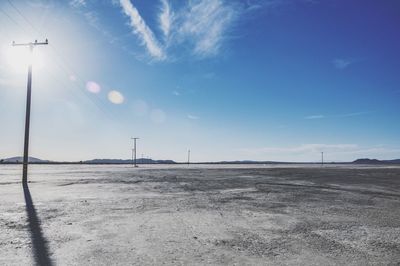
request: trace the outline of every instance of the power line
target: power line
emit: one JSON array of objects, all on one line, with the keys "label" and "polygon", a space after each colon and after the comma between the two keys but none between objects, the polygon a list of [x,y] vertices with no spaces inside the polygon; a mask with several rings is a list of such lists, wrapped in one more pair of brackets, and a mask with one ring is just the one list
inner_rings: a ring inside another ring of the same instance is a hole
[{"label": "power line", "polygon": [[11,16],[5,11],[1,8],[0,7],[0,11],[4,14],[5,14],[7,18],[13,22],[13,23],[19,27],[26,33],[28,33],[28,36],[29,34],[31,38],[32,36],[33,35],[29,32],[23,27],[22,27],[20,23],[18,22]]},{"label": "power line", "polygon": [[7,0],[8,2],[25,21],[37,32],[39,32],[34,26],[22,13],[10,0]]},{"label": "power line", "polygon": [[[33,35],[24,28],[24,27],[5,11],[4,10],[0,8],[0,11],[4,14],[5,14],[7,18],[23,31],[31,36]],[[97,108],[105,114],[108,115],[93,99],[92,97],[88,97],[87,93],[83,93]],[[13,5],[12,6],[13,8],[17,10],[19,15],[23,17],[31,26],[31,27],[39,33],[39,35],[43,35],[29,22],[29,20],[25,18],[21,12]],[[59,82],[65,87],[63,88],[67,88],[63,80],[58,78],[57,78],[50,73],[52,72],[48,72],[49,76],[54,80],[59,80],[55,82]],[[60,69],[66,73],[66,75],[69,75],[68,70],[64,70],[66,69],[57,61],[59,60],[53,60],[59,67]],[[78,91],[82,93],[82,91],[80,87],[79,88],[76,84],[72,84],[77,88],[78,88]],[[11,38],[10,34],[6,31],[3,32],[10,38],[7,39],[11,39]],[[53,45],[49,43],[49,45],[53,50],[55,53],[56,51]]]},{"label": "power line", "polygon": [[[85,79],[80,76],[76,71],[70,70],[73,69],[67,61],[57,49],[54,45],[50,44],[49,45],[53,52],[55,56],[57,56],[62,61],[53,60],[66,75],[66,76],[70,76],[72,72],[76,76],[78,76],[78,80],[84,88],[85,86]],[[93,95],[89,96],[89,92],[85,90],[81,90],[81,87],[77,86],[74,82],[73,85],[77,88],[79,92],[83,93],[101,112],[111,119],[110,113],[106,112],[103,106],[106,104],[97,96],[93,97]],[[27,17],[9,0],[7,0],[10,5],[30,26],[37,34],[43,37],[43,33],[35,27]],[[13,22],[25,32],[28,32],[24,27],[4,11],[2,10],[12,22]],[[32,35],[30,31],[28,35]]]},{"label": "power line", "polygon": [[[99,110],[107,117],[112,120],[116,122],[115,115],[116,114],[108,112],[105,107],[105,102],[99,96],[90,94],[90,93],[81,87],[85,88],[87,79],[85,79],[76,71],[74,71],[70,64],[63,54],[58,50],[56,46],[49,44],[53,55],[53,61],[58,67],[61,71],[65,73],[66,77],[68,77],[73,74],[75,76],[76,80],[70,83],[81,93]],[[35,27],[31,21],[19,10],[17,6],[13,4],[10,0],[7,0],[10,5],[18,14],[39,36],[43,36],[43,33]],[[29,31],[18,22],[10,15],[6,12],[4,10],[0,9],[1,12],[5,14],[7,18],[23,31],[32,37],[32,33],[33,32]],[[54,76],[50,73],[48,73],[53,80],[58,80],[61,85],[66,88],[71,85],[66,85],[65,81],[56,76]],[[136,149],[135,147],[134,161],[135,168],[137,167],[136,160]],[[71,91],[75,94],[75,89]],[[75,81],[78,81],[79,85]],[[136,139],[135,141],[135,145],[136,147]]]},{"label": "power line", "polygon": [[3,37],[3,41],[4,40],[8,41],[12,39],[11,35],[5,30],[3,29],[5,28],[0,28],[0,32],[1,31],[5,34],[0,34],[0,37]]}]

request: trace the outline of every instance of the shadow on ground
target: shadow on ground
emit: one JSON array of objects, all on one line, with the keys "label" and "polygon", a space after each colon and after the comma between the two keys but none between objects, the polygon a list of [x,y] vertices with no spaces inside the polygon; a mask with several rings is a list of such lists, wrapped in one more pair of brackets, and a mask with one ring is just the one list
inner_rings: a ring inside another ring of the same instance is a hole
[{"label": "shadow on ground", "polygon": [[50,258],[47,243],[47,241],[43,235],[40,223],[40,220],[37,215],[35,207],[33,203],[29,188],[27,184],[23,184],[23,188],[26,205],[26,211],[28,219],[28,223],[32,242],[35,261],[37,265],[54,265]]}]

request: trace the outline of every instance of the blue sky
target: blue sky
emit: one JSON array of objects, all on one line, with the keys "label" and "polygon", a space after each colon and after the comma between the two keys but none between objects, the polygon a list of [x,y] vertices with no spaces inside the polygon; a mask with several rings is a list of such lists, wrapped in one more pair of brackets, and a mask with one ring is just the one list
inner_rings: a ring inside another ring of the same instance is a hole
[{"label": "blue sky", "polygon": [[131,136],[138,136],[138,156],[184,161],[190,147],[193,161],[241,160],[318,161],[323,150],[327,161],[347,161],[363,157],[385,159],[400,158],[400,55],[399,48],[400,2],[396,0],[374,1],[262,0],[193,0],[189,1],[163,0],[146,1],[142,0],[76,0],[68,1],[37,0],[33,1],[0,1],[0,129],[0,158],[22,155],[26,88],[26,63],[23,49],[10,46],[12,41],[23,42],[48,38],[51,45],[36,48],[33,75],[33,94],[30,155],[55,160],[82,160],[94,158],[131,158]]}]

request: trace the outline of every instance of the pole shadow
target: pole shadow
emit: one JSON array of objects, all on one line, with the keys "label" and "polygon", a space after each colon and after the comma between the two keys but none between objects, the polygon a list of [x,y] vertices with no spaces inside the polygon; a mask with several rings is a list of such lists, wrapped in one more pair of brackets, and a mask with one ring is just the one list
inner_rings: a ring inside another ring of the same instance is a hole
[{"label": "pole shadow", "polygon": [[31,195],[29,189],[28,184],[24,182],[23,187],[26,205],[26,211],[28,219],[28,223],[30,231],[31,240],[33,248],[33,253],[36,265],[45,266],[49,266],[54,265],[50,258],[47,243],[47,241],[43,235],[41,227],[41,222],[37,215],[35,207],[33,203]]}]

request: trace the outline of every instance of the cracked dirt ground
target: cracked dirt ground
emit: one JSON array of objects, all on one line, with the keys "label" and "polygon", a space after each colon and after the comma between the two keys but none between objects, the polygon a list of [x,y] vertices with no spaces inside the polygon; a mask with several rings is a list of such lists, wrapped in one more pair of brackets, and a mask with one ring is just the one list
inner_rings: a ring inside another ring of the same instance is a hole
[{"label": "cracked dirt ground", "polygon": [[21,169],[16,165],[0,165],[0,265],[29,265],[42,262],[57,265],[366,265],[395,265],[400,263],[400,167],[314,166],[178,166],[152,166],[135,169],[126,165],[115,166],[61,165],[45,166],[37,165],[31,166],[29,190],[25,192],[19,182]]}]

